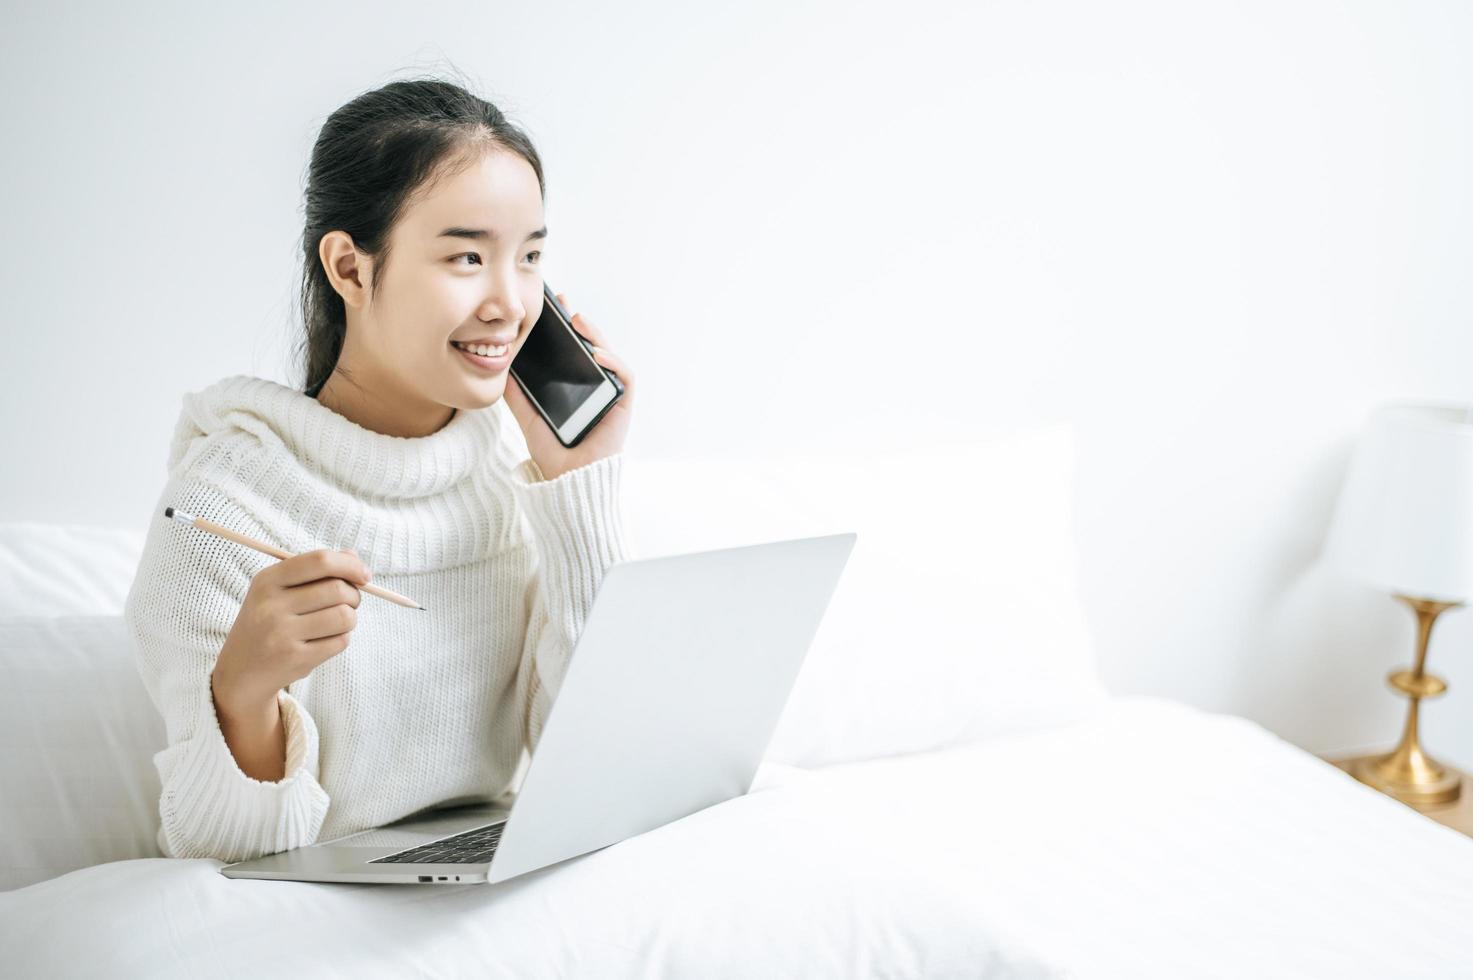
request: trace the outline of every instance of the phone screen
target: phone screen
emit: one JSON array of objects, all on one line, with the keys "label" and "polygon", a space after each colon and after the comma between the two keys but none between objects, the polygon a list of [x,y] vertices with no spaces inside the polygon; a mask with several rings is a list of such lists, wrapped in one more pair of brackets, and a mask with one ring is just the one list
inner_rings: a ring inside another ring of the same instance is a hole
[{"label": "phone screen", "polygon": [[509,368],[546,412],[555,428],[561,429],[579,408],[609,380],[562,315],[554,297],[545,294],[542,313]]}]

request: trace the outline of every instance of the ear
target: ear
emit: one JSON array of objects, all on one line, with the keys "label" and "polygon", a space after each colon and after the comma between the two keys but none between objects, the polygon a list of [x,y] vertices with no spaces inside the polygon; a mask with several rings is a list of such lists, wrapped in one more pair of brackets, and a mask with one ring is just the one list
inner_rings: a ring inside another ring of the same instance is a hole
[{"label": "ear", "polygon": [[324,235],[319,243],[319,256],[329,281],[334,289],[343,299],[345,305],[355,308],[362,308],[368,302],[368,284],[371,280],[372,258],[358,251],[350,235],[340,230],[333,230]]}]

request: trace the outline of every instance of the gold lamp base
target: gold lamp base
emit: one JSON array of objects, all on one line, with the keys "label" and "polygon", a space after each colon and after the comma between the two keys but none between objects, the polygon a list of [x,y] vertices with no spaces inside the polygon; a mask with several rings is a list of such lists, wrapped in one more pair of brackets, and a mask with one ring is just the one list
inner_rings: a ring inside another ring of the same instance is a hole
[{"label": "gold lamp base", "polygon": [[1436,762],[1422,752],[1412,755],[1399,751],[1361,756],[1346,761],[1346,768],[1356,779],[1411,806],[1436,805],[1459,799],[1463,774],[1455,768]]},{"label": "gold lamp base", "polygon": [[1365,755],[1342,761],[1342,765],[1358,780],[1411,806],[1435,805],[1457,800],[1460,795],[1463,774],[1455,768],[1437,762],[1425,753],[1418,740],[1418,720],[1420,699],[1440,696],[1448,685],[1441,679],[1423,670],[1432,625],[1439,613],[1463,603],[1424,599],[1398,594],[1396,598],[1410,605],[1418,619],[1418,633],[1415,665],[1412,670],[1395,670],[1387,679],[1391,687],[1409,698],[1409,712],[1400,743],[1389,753]]}]

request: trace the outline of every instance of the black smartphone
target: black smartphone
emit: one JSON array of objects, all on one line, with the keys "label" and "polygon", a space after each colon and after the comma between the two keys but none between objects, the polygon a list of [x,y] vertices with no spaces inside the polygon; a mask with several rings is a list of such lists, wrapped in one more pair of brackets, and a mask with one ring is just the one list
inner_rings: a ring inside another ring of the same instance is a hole
[{"label": "black smartphone", "polygon": [[616,375],[597,363],[591,351],[592,343],[576,331],[567,312],[558,301],[550,286],[544,284],[544,303],[541,315],[509,366],[508,370],[565,448],[576,446],[623,394],[624,387]]}]

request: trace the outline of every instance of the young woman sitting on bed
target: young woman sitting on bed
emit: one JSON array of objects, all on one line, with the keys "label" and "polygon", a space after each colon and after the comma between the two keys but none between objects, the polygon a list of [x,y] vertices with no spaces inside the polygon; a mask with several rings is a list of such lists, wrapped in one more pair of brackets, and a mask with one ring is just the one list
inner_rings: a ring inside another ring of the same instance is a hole
[{"label": "young woman sitting on bed", "polygon": [[[631,555],[619,503],[623,449],[634,402],[634,377],[597,326],[578,313],[572,325],[596,346],[596,358],[624,382],[624,395],[575,448],[564,448],[504,367],[538,321],[544,300],[540,259],[547,240],[542,163],[530,140],[494,106],[447,80],[396,81],[352,99],[328,117],[313,147],[305,192],[303,293],[305,376],[300,388],[239,374],[186,396],[169,451],[169,474],[126,608],[141,674],[167,725],[169,745],[154,758],[161,778],[159,846],[166,855],[236,861],[353,833],[441,803],[497,799],[513,788],[526,752],[533,748],[603,573]],[[202,516],[293,552],[282,561],[160,516],[167,505]],[[460,353],[460,341],[509,346],[509,357],[493,370]],[[374,582],[420,600],[424,611],[361,596],[371,568]]]}]

